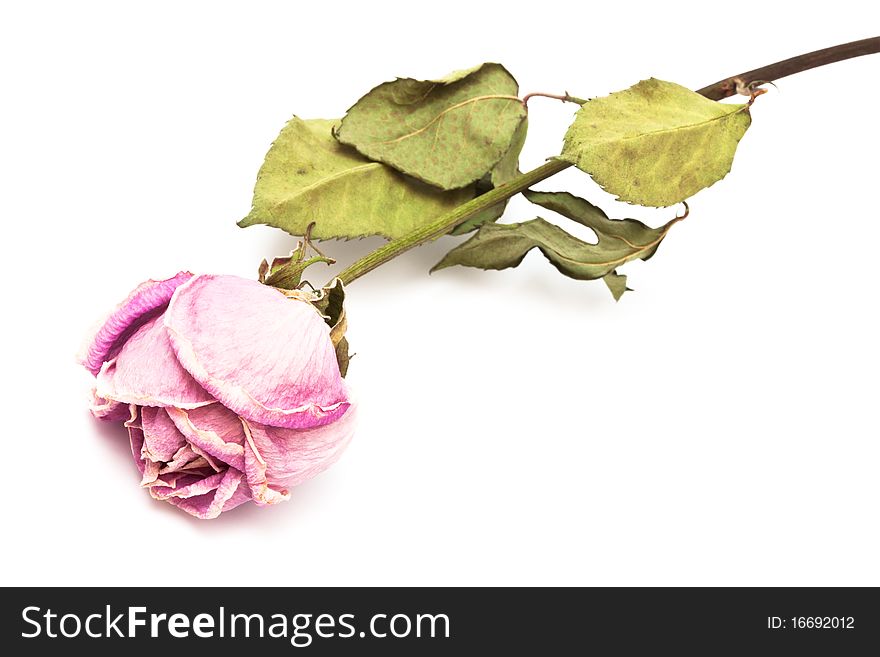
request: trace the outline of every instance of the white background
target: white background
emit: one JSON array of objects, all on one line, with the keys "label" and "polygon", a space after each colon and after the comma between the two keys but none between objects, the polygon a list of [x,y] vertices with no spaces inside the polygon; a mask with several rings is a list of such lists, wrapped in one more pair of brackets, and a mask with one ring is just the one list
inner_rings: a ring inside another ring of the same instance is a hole
[{"label": "white background", "polygon": [[[517,77],[523,90],[598,96],[654,75],[694,88],[784,57],[880,33],[880,10],[870,2],[801,3],[777,10],[772,3],[611,5],[543,0],[539,3],[491,2],[381,3],[6,3],[0,14],[0,181],[2,232],[3,537],[0,543],[2,584],[217,584],[880,585],[877,393],[878,352],[877,173],[880,55],[846,62],[784,80],[758,101],[729,178],[692,198],[692,216],[674,229],[653,260],[624,267],[634,291],[616,305],[602,283],[568,281],[534,253],[516,270],[489,273],[467,269],[426,272],[456,240],[448,238],[403,257],[349,287],[350,340],[356,353],[349,377],[361,401],[361,427],[349,451],[332,469],[296,490],[289,504],[267,509],[246,506],[210,523],[195,520],[141,491],[122,428],[94,422],[85,409],[91,379],[73,359],[89,327],[140,281],[186,270],[254,276],[260,258],[288,253],[295,240],[275,229],[234,225],[249,210],[253,180],[268,146],[289,116],[337,117],[367,89],[396,75],[430,77],[485,61],[502,61]],[[529,169],[555,153],[575,107],[536,98],[522,166]],[[650,211],[617,204],[584,175],[572,169],[539,186],[584,194],[613,215],[663,222],[676,210]],[[366,241],[325,245],[345,264],[382,242]],[[512,203],[506,220],[532,219],[537,212],[521,199]]]}]

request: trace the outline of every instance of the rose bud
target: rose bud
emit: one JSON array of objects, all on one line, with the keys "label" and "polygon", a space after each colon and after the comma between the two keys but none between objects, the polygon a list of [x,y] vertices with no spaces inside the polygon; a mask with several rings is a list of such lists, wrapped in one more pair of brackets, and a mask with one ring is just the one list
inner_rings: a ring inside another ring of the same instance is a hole
[{"label": "rose bud", "polygon": [[103,420],[125,421],[142,483],[154,498],[166,501],[199,518],[209,519],[250,500],[261,506],[289,499],[289,489],[323,471],[339,457],[354,432],[355,408],[340,372],[329,327],[315,306],[262,283],[232,276],[198,275],[183,272],[168,280],[143,282],[104,321],[86,347],[80,361],[96,378],[92,414]]}]

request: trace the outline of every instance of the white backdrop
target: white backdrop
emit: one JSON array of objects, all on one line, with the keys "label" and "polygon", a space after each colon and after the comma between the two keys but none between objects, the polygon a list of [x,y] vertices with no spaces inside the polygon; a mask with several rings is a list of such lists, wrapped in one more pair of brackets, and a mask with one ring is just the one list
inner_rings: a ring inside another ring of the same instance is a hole
[{"label": "white backdrop", "polygon": [[[568,281],[534,253],[516,270],[488,273],[459,267],[428,276],[427,270],[455,241],[451,237],[408,254],[349,287],[351,381],[361,401],[360,431],[341,461],[276,508],[243,507],[213,522],[197,521],[141,491],[122,429],[94,422],[85,410],[90,378],[73,359],[87,329],[139,281],[187,270],[253,276],[261,257],[287,254],[295,240],[271,227],[236,228],[249,209],[254,176],[271,141],[293,112],[306,118],[339,116],[368,88],[397,75],[429,77],[489,60],[505,63],[523,89],[597,97],[653,75],[695,88],[783,57],[880,33],[880,9],[867,2],[838,2],[779,9],[768,3],[738,2],[734,14],[702,3],[591,4],[579,2],[439,2],[429,6],[374,1],[354,3],[17,3],[0,9],[0,139],[3,293],[4,505],[0,568],[3,584],[331,584],[880,585],[877,394],[878,349],[877,172],[880,55],[846,62],[783,80],[753,107],[754,120],[727,179],[692,198],[690,219],[675,228],[651,262],[626,265],[633,291],[615,305],[603,284]],[[522,166],[531,168],[557,152],[575,106],[536,98]],[[571,169],[539,186],[584,194],[612,214],[660,223],[675,211],[642,211],[615,202],[584,175]],[[380,240],[325,245],[344,264],[380,244]],[[520,199],[510,204],[507,220],[533,219],[536,210]]]}]

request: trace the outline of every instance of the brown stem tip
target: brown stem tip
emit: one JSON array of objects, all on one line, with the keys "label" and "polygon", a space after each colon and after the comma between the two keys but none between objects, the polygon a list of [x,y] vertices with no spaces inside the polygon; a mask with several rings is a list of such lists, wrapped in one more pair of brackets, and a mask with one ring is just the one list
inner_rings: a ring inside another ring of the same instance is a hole
[{"label": "brown stem tip", "polygon": [[739,93],[741,88],[753,89],[755,84],[765,83],[814,68],[864,55],[880,53],[880,37],[872,37],[803,54],[724,79],[698,90],[700,94],[713,100],[720,100]]}]

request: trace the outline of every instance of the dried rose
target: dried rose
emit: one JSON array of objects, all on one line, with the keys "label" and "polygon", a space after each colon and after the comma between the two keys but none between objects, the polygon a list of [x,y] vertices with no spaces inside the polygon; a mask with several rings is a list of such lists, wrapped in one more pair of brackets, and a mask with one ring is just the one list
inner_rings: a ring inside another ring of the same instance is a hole
[{"label": "dried rose", "polygon": [[355,408],[340,372],[326,322],[311,303],[289,298],[272,287],[233,276],[197,275],[183,272],[168,280],[143,282],[107,318],[90,341],[80,361],[96,378],[92,413],[98,418],[125,422],[129,432],[133,456],[142,475],[142,482],[154,498],[166,501],[199,518],[213,518],[251,499],[260,506],[289,499],[289,489],[323,471],[339,457],[354,432]]}]

